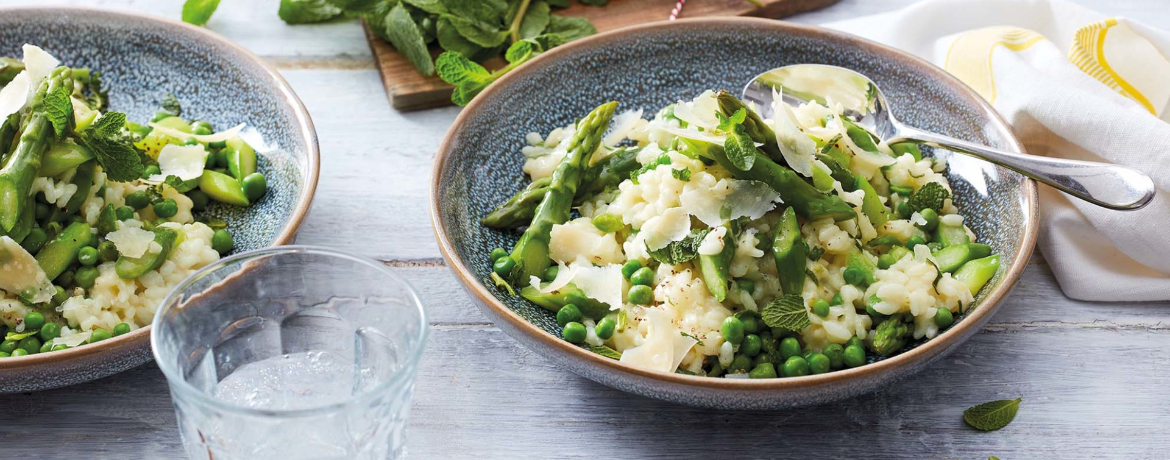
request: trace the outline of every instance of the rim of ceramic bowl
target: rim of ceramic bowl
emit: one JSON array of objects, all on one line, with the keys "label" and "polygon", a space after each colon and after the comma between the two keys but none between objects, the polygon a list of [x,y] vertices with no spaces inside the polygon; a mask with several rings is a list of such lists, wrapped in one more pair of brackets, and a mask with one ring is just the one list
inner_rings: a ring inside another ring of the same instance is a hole
[{"label": "rim of ceramic bowl", "polygon": [[758,18],[734,17],[718,17],[664,21],[632,26],[581,39],[555,48],[511,71],[480,94],[459,114],[442,141],[434,161],[431,181],[430,214],[441,253],[466,289],[514,328],[536,338],[542,345],[590,364],[612,371],[672,384],[709,389],[768,392],[789,389],[815,387],[858,379],[910,365],[957,344],[958,340],[982,325],[996,310],[1018,280],[1027,265],[1037,238],[1038,200],[1035,182],[1024,177],[1019,189],[1025,219],[1020,250],[1011,261],[1000,285],[986,295],[981,304],[955,325],[936,337],[910,350],[871,364],[822,374],[780,379],[722,379],[646,370],[606,358],[560,339],[532,324],[499,300],[475,277],[472,271],[458,256],[440,216],[439,192],[441,177],[457,132],[486,100],[534,67],[570,55],[576,51],[606,46],[627,36],[669,28],[717,25],[750,27],[759,30],[826,36],[847,46],[870,49],[906,65],[916,66],[975,103],[987,117],[995,129],[1007,134],[1007,149],[1026,152],[1012,130],[994,109],[965,84],[931,63],[896,49],[852,35],[819,27]]},{"label": "rim of ceramic bowl", "polygon": [[[320,158],[318,138],[311,118],[305,106],[276,68],[245,48],[203,27],[198,27],[176,20],[155,15],[106,10],[82,7],[49,6],[45,7],[22,7],[0,8],[0,13],[42,13],[48,15],[66,13],[115,16],[119,18],[154,22],[165,27],[181,28],[237,53],[245,61],[258,66],[266,73],[270,83],[276,87],[295,114],[298,131],[308,147],[306,154],[307,166],[303,187],[288,222],[269,247],[285,245],[293,241],[311,206],[319,179],[319,166]],[[0,371],[11,372],[44,366],[54,362],[77,361],[118,349],[127,350],[141,346],[149,346],[150,328],[149,324],[125,334],[98,342],[53,352],[0,359]]]}]

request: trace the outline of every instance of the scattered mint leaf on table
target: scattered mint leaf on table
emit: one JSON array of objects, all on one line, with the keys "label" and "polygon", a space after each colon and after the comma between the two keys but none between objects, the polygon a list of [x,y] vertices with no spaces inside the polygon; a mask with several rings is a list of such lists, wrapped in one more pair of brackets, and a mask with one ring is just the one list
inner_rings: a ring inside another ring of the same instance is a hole
[{"label": "scattered mint leaf on table", "polygon": [[337,6],[332,2],[324,0],[281,0],[278,11],[278,16],[285,22],[289,24],[307,24],[320,22],[332,19],[342,14],[343,10]]},{"label": "scattered mint leaf on table", "polygon": [[1013,400],[1000,400],[988,402],[971,407],[964,411],[963,418],[966,423],[976,429],[983,431],[992,431],[1000,429],[1011,423],[1017,413],[1022,398],[1017,398]]},{"label": "scattered mint leaf on table", "polygon": [[182,20],[193,25],[202,26],[206,24],[218,7],[220,0],[187,0],[184,4],[182,10]]}]

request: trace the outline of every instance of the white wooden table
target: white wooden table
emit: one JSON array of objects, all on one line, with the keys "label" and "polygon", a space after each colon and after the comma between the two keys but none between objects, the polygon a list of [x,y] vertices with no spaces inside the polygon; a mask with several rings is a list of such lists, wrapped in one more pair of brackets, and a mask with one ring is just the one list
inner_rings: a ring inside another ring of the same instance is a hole
[{"label": "white wooden table", "polygon": [[[415,458],[517,457],[650,458],[730,457],[983,459],[993,455],[1002,458],[1170,458],[1170,332],[1170,304],[1096,304],[1069,300],[1062,295],[1043,260],[1036,256],[1013,294],[984,330],[946,359],[921,374],[873,394],[835,404],[789,411],[736,413],[700,410],[628,395],[565,372],[506,336],[475,309],[445,266],[435,245],[426,210],[427,184],[434,150],[458,110],[450,108],[402,114],[389,107],[360,27],[354,22],[289,27],[276,18],[277,1],[225,0],[209,27],[276,63],[311,111],[321,140],[322,173],[314,208],[300,233],[299,243],[334,247],[382,259],[413,281],[431,313],[433,333],[421,366],[409,431],[409,454]],[[183,458],[164,377],[152,363],[104,380],[47,392],[0,396],[0,458]],[[1024,397],[1017,421],[999,432],[980,433],[963,425],[962,409],[987,400]],[[1153,25],[1170,26],[1170,10],[1162,0],[1078,0],[1099,11],[1136,18]],[[793,20],[818,23],[895,9],[912,0],[844,0],[838,5]],[[179,17],[180,0],[110,0],[103,7]],[[44,4],[39,0],[9,0],[3,3]]]}]

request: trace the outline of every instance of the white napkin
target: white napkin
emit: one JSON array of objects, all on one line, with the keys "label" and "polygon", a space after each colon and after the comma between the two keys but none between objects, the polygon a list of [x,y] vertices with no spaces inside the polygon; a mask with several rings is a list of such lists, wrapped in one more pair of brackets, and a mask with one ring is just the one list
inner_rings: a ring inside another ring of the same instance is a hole
[{"label": "white napkin", "polygon": [[1111,211],[1088,204],[1040,185],[1041,209],[1040,248],[1066,295],[1077,299],[1103,301],[1170,300],[1170,123],[1170,33],[1123,18],[1110,18],[1064,0],[927,0],[895,12],[829,24],[827,26],[894,46],[928,60],[958,77],[987,99],[1012,126],[1030,154],[1104,161],[1130,166],[1152,176],[1158,189],[1155,200],[1140,211]]}]

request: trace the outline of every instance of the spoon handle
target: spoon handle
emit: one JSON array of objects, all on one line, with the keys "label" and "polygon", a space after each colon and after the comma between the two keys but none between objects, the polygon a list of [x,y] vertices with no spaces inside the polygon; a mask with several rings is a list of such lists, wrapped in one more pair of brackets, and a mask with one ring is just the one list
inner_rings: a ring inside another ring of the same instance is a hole
[{"label": "spoon handle", "polygon": [[942,135],[903,126],[894,138],[907,139],[973,156],[1013,170],[1068,194],[1097,205],[1116,210],[1133,210],[1140,209],[1151,201],[1155,193],[1155,188],[1151,178],[1138,170],[1122,166],[1106,163],[1063,159],[1015,153],[996,149]]}]

